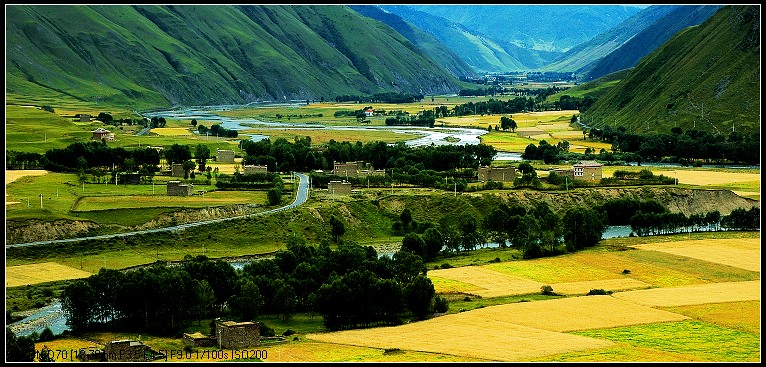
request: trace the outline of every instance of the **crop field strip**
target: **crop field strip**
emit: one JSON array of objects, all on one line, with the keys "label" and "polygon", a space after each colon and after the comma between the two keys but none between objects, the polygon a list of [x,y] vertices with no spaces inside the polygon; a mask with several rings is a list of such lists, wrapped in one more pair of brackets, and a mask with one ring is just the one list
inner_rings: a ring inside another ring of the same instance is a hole
[{"label": "crop field strip", "polygon": [[93,274],[72,267],[52,262],[5,267],[6,287],[12,287],[49,282],[53,281],[85,278]]},{"label": "crop field strip", "polygon": [[[513,361],[526,360],[544,355],[611,346],[603,341],[572,338],[565,332],[651,323],[687,320],[685,316],[624,301],[608,296],[584,296],[551,300],[500,305],[440,317],[412,324],[383,328],[345,331],[307,335],[307,338],[335,343],[385,348],[396,347],[405,349],[445,353],[485,358],[502,361]],[[474,328],[483,330],[481,338],[476,337]],[[439,333],[438,330],[450,330],[450,333]],[[422,335],[429,335],[428,340],[423,340]],[[509,347],[498,348],[499,344]]]},{"label": "crop field strip", "polygon": [[732,266],[753,271],[760,271],[761,266],[760,249],[760,239],[756,238],[751,238],[747,239],[734,239],[694,240],[636,245],[632,247],[644,250],[658,251]]},{"label": "crop field strip", "polygon": [[665,288],[657,288],[613,293],[613,297],[643,305],[654,307],[660,307],[683,306],[722,302],[755,301],[761,299],[760,280],[751,281],[716,283]]}]

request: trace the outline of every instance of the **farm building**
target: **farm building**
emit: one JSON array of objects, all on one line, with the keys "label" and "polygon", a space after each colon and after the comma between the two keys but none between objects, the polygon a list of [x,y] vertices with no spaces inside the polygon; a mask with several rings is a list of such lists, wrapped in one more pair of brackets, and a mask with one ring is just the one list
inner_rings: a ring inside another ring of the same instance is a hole
[{"label": "farm building", "polygon": [[216,338],[215,336],[206,336],[199,332],[193,333],[183,333],[183,340],[184,344],[189,346],[196,347],[208,347],[217,345]]},{"label": "farm building", "polygon": [[334,162],[333,174],[340,176],[349,177],[358,177],[358,171],[362,165],[362,162],[351,161],[353,162],[349,162],[343,163]]},{"label": "farm building", "polygon": [[574,179],[578,179],[590,181],[600,181],[602,177],[602,165],[595,161],[581,161],[573,166],[573,175]]},{"label": "farm building", "polygon": [[362,170],[358,172],[359,177],[360,176],[384,176],[385,174],[385,170],[376,170],[371,169],[367,170]]},{"label": "farm building", "polygon": [[515,166],[503,167],[480,166],[478,169],[478,177],[479,181],[485,181],[489,180],[500,181],[513,181],[516,177]]},{"label": "farm building", "polygon": [[91,116],[88,114],[79,114],[76,116],[79,120],[79,122],[90,122],[91,120]]},{"label": "farm building", "polygon": [[257,322],[245,322],[223,321],[216,319],[216,333],[215,337],[219,348],[224,349],[242,349],[259,345],[260,343],[260,324]]},{"label": "farm building", "polygon": [[176,180],[177,181],[168,181],[167,186],[167,196],[189,196],[193,195],[194,190],[193,188],[193,184],[181,184],[181,182]]},{"label": "farm building", "polygon": [[365,109],[364,112],[365,116],[370,117],[374,116],[374,109],[370,108],[369,109]]},{"label": "farm building", "polygon": [[260,173],[267,173],[268,171],[267,166],[263,165],[244,165],[243,168],[243,173],[244,175],[248,175]]},{"label": "farm building", "polygon": [[352,191],[351,183],[344,181],[330,181],[328,184],[328,193],[335,195],[350,195]]},{"label": "farm building", "polygon": [[185,176],[183,166],[183,164],[177,163],[173,163],[171,167],[171,171],[170,175],[173,177],[183,177]]},{"label": "farm building", "polygon": [[235,154],[233,150],[225,150],[217,149],[216,162],[229,163],[234,163]]},{"label": "farm building", "polygon": [[112,341],[105,344],[104,353],[108,362],[148,361],[146,355],[149,348],[140,341],[130,340],[124,340]]},{"label": "farm building", "polygon": [[91,131],[92,133],[92,140],[100,141],[104,139],[108,141],[114,141],[114,133],[110,132],[110,131],[100,127],[98,129]]}]

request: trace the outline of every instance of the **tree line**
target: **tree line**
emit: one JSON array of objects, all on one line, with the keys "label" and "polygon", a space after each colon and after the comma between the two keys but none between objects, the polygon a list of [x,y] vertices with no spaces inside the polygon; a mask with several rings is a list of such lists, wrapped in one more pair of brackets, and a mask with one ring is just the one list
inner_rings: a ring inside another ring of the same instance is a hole
[{"label": "tree line", "polygon": [[424,95],[419,94],[415,94],[392,92],[385,92],[383,93],[377,93],[365,96],[359,95],[339,95],[335,97],[335,102],[346,102],[369,103],[411,103],[423,101]]},{"label": "tree line", "polygon": [[209,317],[226,316],[242,320],[256,320],[262,314],[274,314],[286,319],[296,312],[319,313],[328,329],[334,330],[381,324],[399,324],[406,317],[424,318],[434,310],[435,300],[440,312],[444,312],[444,300],[438,300],[421,258],[408,252],[398,252],[392,257],[378,257],[375,249],[340,239],[335,250],[325,241],[318,246],[308,245],[301,237],[288,242],[286,249],[277,251],[273,259],[263,259],[246,264],[241,270],[235,270],[229,263],[200,256],[194,257],[188,255],[180,265],[173,267],[161,261],[140,269],[125,271],[102,269],[96,274],[70,284],[62,294],[62,306],[73,333],[103,329],[171,335],[194,322]]},{"label": "tree line", "polygon": [[640,155],[642,160],[654,162],[664,161],[687,163],[691,160],[704,160],[710,162],[729,162],[755,164],[760,163],[760,134],[750,134],[735,132],[726,133],[721,132],[711,133],[707,131],[694,129],[683,130],[678,127],[672,128],[670,133],[637,134],[628,132],[626,128],[621,126],[616,129],[606,125],[603,129],[592,128],[588,133],[589,139],[598,139],[612,144],[612,150],[617,153],[634,153]]},{"label": "tree line", "polygon": [[703,230],[708,231],[731,230],[758,230],[760,226],[760,209],[752,206],[751,209],[737,208],[728,215],[722,216],[719,211],[715,210],[702,214],[693,214],[687,217],[684,213],[672,213],[668,211],[658,212],[649,212],[637,211],[630,219],[631,229],[639,236],[694,232]]}]

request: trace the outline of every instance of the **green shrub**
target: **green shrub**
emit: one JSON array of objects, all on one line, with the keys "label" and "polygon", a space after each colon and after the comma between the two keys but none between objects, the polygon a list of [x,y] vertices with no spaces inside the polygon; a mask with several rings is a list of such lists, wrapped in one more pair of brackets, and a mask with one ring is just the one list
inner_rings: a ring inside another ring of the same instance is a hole
[{"label": "green shrub", "polygon": [[609,295],[613,293],[612,291],[607,291],[603,289],[592,289],[585,295]]}]

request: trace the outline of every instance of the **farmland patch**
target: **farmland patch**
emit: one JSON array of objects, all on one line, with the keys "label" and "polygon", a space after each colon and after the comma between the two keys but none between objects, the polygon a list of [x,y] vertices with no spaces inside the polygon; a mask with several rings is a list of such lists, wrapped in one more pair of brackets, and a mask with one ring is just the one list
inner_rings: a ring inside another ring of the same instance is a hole
[{"label": "farmland patch", "polygon": [[666,288],[659,288],[643,290],[638,290],[615,293],[613,297],[643,305],[654,307],[661,307],[695,305],[699,304],[723,302],[752,301],[760,300],[760,280],[749,281],[705,284]]},{"label": "farmland patch", "polygon": [[693,240],[659,243],[636,245],[632,247],[644,250],[658,251],[732,266],[753,271],[760,271],[761,262],[760,259],[760,239],[756,238],[750,238],[748,239],[725,239]]},{"label": "farmland patch", "polygon": [[13,287],[62,280],[76,279],[90,277],[91,273],[53,262],[48,262],[36,264],[22,265],[6,267],[6,287]]},{"label": "farmland patch", "polygon": [[695,319],[719,325],[720,326],[748,332],[755,334],[760,334],[760,308],[761,304],[759,300],[757,301],[727,302],[717,303],[711,303],[696,305],[669,307],[665,309],[671,312],[685,315]]}]

